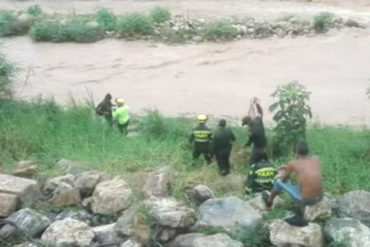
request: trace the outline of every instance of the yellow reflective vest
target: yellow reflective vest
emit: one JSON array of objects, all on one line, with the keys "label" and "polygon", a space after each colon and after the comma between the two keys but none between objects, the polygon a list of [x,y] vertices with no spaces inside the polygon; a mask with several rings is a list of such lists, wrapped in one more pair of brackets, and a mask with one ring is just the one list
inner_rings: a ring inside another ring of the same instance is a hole
[{"label": "yellow reflective vest", "polygon": [[128,106],[126,105],[122,105],[124,106],[119,107],[114,111],[112,113],[113,119],[117,121],[120,125],[127,123],[127,122],[130,118],[130,110]]}]

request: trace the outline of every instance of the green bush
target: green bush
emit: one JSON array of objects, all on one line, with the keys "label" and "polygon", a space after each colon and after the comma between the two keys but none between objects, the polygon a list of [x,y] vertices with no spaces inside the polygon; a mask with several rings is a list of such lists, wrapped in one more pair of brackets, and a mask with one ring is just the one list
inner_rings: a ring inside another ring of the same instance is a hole
[{"label": "green bush", "polygon": [[138,13],[134,13],[130,14],[127,14],[120,18],[118,22],[117,27],[119,34],[123,37],[130,37],[138,35],[148,35],[152,33],[153,29],[153,24],[150,18],[142,14]]},{"label": "green bush", "polygon": [[16,34],[13,31],[13,27],[16,21],[16,16],[13,12],[2,10],[0,10],[0,37],[3,37],[12,35]]},{"label": "green bush", "polygon": [[328,30],[333,23],[334,18],[334,14],[333,14],[329,12],[324,12],[320,13],[314,17],[313,26],[316,32],[318,33],[322,33],[328,31]]},{"label": "green bush", "polygon": [[56,35],[57,31],[61,29],[60,26],[62,25],[58,22],[60,21],[42,20],[38,20],[40,21],[37,21],[32,25],[30,30],[29,33],[32,39],[36,41],[52,41],[56,42],[56,41],[61,39],[59,35]]},{"label": "green bush", "polygon": [[168,10],[164,8],[156,7],[150,11],[150,15],[149,15],[151,19],[154,23],[162,23],[170,20],[171,18],[171,14]]},{"label": "green bush", "polygon": [[15,68],[13,64],[9,63],[6,59],[3,54],[0,54],[0,99],[3,98],[7,98],[11,97],[12,93],[11,86],[12,81],[15,70]]},{"label": "green bush", "polygon": [[29,6],[27,9],[27,13],[32,16],[35,17],[37,17],[43,14],[42,8],[38,5],[31,5],[33,6]]},{"label": "green bush", "polygon": [[237,32],[232,26],[232,22],[223,20],[221,21],[217,21],[210,23],[205,26],[205,29],[203,35],[205,39],[213,41],[218,40],[228,40],[232,39],[236,36]]},{"label": "green bush", "polygon": [[106,31],[112,31],[116,30],[117,24],[117,17],[110,11],[106,9],[100,9],[96,14],[96,19],[98,23],[102,26],[103,26]]}]

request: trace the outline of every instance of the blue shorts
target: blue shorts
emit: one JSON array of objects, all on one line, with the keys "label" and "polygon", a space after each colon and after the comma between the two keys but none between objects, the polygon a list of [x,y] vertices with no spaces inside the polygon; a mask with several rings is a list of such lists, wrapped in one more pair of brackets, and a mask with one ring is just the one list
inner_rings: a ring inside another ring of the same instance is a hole
[{"label": "blue shorts", "polygon": [[294,185],[289,181],[288,181],[285,183],[284,183],[279,179],[277,179],[274,184],[273,190],[274,190],[280,193],[280,192],[284,191],[289,194],[293,201],[298,204],[303,205],[313,205],[321,201],[322,197],[322,196],[309,200],[302,199],[301,193],[301,189],[298,187]]}]

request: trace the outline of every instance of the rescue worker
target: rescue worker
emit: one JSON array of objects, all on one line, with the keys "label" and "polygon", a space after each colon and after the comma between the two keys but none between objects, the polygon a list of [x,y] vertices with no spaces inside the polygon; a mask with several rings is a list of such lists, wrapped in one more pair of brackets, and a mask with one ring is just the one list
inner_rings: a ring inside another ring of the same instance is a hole
[{"label": "rescue worker", "polygon": [[198,159],[201,154],[203,154],[204,159],[206,160],[207,164],[210,164],[212,160],[212,156],[210,152],[210,142],[212,138],[212,133],[211,131],[206,125],[208,118],[206,115],[198,115],[197,118],[198,124],[193,130],[189,138],[189,142],[192,143],[194,140],[193,159],[194,160]]},{"label": "rescue worker", "polygon": [[227,124],[225,119],[221,119],[218,124],[219,125],[219,129],[215,132],[212,143],[213,151],[215,155],[219,169],[220,174],[223,176],[230,174],[230,163],[229,159],[231,152],[232,148],[232,144],[235,140],[235,136],[231,129],[226,127]]},{"label": "rescue worker", "polygon": [[253,196],[253,194],[267,190],[272,190],[274,182],[276,178],[277,172],[275,168],[268,160],[267,154],[265,150],[259,149],[256,152],[255,157],[256,163],[252,164],[249,171],[246,183],[245,191],[246,190],[246,195]]},{"label": "rescue worker", "polygon": [[265,133],[263,121],[263,111],[261,106],[259,100],[255,99],[255,104],[257,111],[259,115],[253,118],[249,116],[244,117],[242,120],[242,126],[247,125],[248,125],[250,134],[249,133],[249,138],[246,144],[244,145],[247,147],[253,144],[250,159],[250,165],[251,165],[257,162],[256,159],[256,153],[260,150],[265,150],[267,143],[267,139]]},{"label": "rescue worker", "polygon": [[120,98],[118,98],[117,100],[116,98],[117,109],[112,113],[113,121],[114,119],[117,123],[118,128],[120,132],[127,136],[128,132],[128,128],[130,117],[130,111],[129,107],[125,103],[124,99]]},{"label": "rescue worker", "polygon": [[113,105],[111,101],[112,99],[112,97],[110,93],[106,94],[102,102],[99,103],[95,110],[97,115],[102,116],[103,116],[110,126],[112,126],[113,123],[112,118],[112,109]]}]

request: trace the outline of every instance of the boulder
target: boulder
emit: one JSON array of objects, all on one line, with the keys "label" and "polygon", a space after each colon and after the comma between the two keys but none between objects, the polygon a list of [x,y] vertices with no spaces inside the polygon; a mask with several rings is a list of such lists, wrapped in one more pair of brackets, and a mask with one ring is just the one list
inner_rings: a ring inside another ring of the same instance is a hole
[{"label": "boulder", "polygon": [[338,210],[339,215],[342,217],[347,217],[354,218],[360,220],[364,224],[370,227],[370,192],[358,190],[359,191],[353,191],[346,193],[337,199],[336,205]]},{"label": "boulder", "polygon": [[91,228],[85,223],[71,218],[67,218],[63,220],[56,221],[50,225],[42,235],[41,239],[46,242],[53,243],[57,247],[68,246],[85,247],[90,247],[95,236],[95,235]]},{"label": "boulder", "polygon": [[243,244],[237,241],[233,240],[227,235],[223,233],[221,233],[213,235],[208,235],[197,233],[189,233],[191,234],[186,234],[177,236],[175,240],[168,245],[168,247],[243,247]]},{"label": "boulder", "polygon": [[173,198],[154,198],[145,202],[154,217],[157,224],[161,226],[165,226],[173,228],[187,228],[193,226],[196,220],[195,210],[183,206],[179,203]]},{"label": "boulder", "polygon": [[124,242],[125,238],[117,232],[116,232],[114,228],[116,224],[114,223],[112,224],[99,226],[92,228],[92,229],[95,234],[96,238],[96,242],[100,244],[106,245],[111,244],[117,244],[117,245]]},{"label": "boulder", "polygon": [[294,247],[298,246],[305,247],[323,247],[323,236],[322,231],[320,225],[313,223],[309,223],[309,225],[304,227],[299,227],[290,225],[282,220],[275,220],[269,224],[270,238],[272,244],[277,247]]},{"label": "boulder", "polygon": [[75,210],[67,209],[58,214],[55,218],[55,220],[62,220],[68,218],[72,218],[76,220],[78,220],[87,224],[90,225],[93,223],[93,218],[94,216],[87,211],[83,209],[77,209]]},{"label": "boulder", "polygon": [[324,196],[322,200],[318,204],[311,206],[306,206],[304,214],[306,220],[307,219],[309,221],[313,221],[317,219],[327,219],[331,217],[332,215],[332,209],[334,205],[334,201],[326,196]]},{"label": "boulder", "polygon": [[[29,236],[33,237],[37,236],[43,232],[51,223],[49,219],[45,216],[32,209],[26,208],[18,211],[10,215],[6,220],[11,222],[15,224],[20,230],[28,234]],[[12,225],[8,224],[1,228],[0,235],[7,238],[16,233],[18,229],[17,229]]]},{"label": "boulder", "polygon": [[16,210],[18,203],[18,199],[17,195],[5,193],[0,193],[0,217],[6,217],[8,216]]},{"label": "boulder", "polygon": [[160,171],[150,173],[143,188],[143,193],[146,198],[149,198],[153,196],[158,197],[164,197],[169,195],[170,184],[171,182],[171,177],[168,171],[164,170],[160,170]]},{"label": "boulder", "polygon": [[262,198],[262,194],[260,193],[259,193],[255,195],[255,197],[249,200],[248,203],[257,210],[262,213],[264,213],[268,211],[269,209],[273,209],[277,207],[283,203],[283,200],[278,196],[275,197],[271,208],[267,208]]},{"label": "boulder", "polygon": [[92,196],[92,203],[91,207],[93,212],[105,215],[113,214],[123,210],[129,207],[132,201],[132,191],[128,184],[124,180],[120,178],[116,178],[111,180],[105,181],[100,183],[96,186]]},{"label": "boulder", "polygon": [[34,180],[14,176],[5,174],[0,174],[0,193],[4,193],[17,195],[21,202],[27,204],[31,204],[37,201],[40,197],[40,193],[37,182]]},{"label": "boulder", "polygon": [[38,166],[31,161],[21,161],[15,165],[15,168],[13,172],[13,175],[16,176],[28,178],[31,178],[35,174]]},{"label": "boulder", "polygon": [[71,206],[79,204],[81,201],[80,193],[78,189],[67,183],[63,182],[62,181],[54,191],[51,200],[50,198],[50,203],[55,206],[59,207],[66,206]]},{"label": "boulder", "polygon": [[52,197],[52,196],[54,192],[61,183],[65,183],[70,185],[73,186],[75,178],[75,176],[70,174],[68,174],[68,175],[56,177],[49,179],[46,181],[42,188],[42,192],[47,196]]},{"label": "boulder", "polygon": [[167,242],[173,239],[177,234],[177,230],[173,228],[167,227],[163,227],[157,236],[158,236],[158,239],[163,242]]},{"label": "boulder", "polygon": [[208,186],[200,184],[200,185],[195,186],[192,191],[193,197],[196,203],[200,204],[209,199],[214,197],[214,193],[213,192]]},{"label": "boulder", "polygon": [[370,246],[370,229],[359,221],[355,219],[349,218],[338,218],[332,219],[326,222],[324,229],[325,234],[328,239],[338,242],[346,243],[346,247],[361,247]]},{"label": "boulder", "polygon": [[80,193],[83,198],[84,198],[91,195],[94,190],[96,185],[101,181],[102,177],[103,176],[99,173],[95,172],[84,172],[76,176],[74,183],[74,187],[75,187],[80,190]]},{"label": "boulder", "polygon": [[199,208],[199,212],[198,221],[196,224],[196,228],[215,229],[221,229],[226,231],[235,233],[240,232],[244,232],[245,230],[252,231],[256,230],[262,226],[262,217],[250,204],[239,199],[235,197],[230,197],[226,198],[210,199],[203,203]]},{"label": "boulder", "polygon": [[120,247],[143,247],[145,246],[138,241],[132,238],[131,238],[129,239],[120,245]]}]

